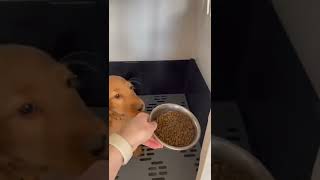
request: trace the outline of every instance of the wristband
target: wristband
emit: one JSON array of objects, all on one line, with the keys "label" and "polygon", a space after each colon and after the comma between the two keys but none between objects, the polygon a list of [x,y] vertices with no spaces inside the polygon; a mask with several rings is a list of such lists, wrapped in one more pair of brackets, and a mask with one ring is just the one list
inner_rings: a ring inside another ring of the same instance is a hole
[{"label": "wristband", "polygon": [[133,154],[133,149],[129,143],[122,137],[118,134],[114,134],[116,133],[109,135],[109,144],[113,146],[117,149],[118,149],[122,156],[123,156],[124,162],[123,160],[123,165],[127,164],[128,162],[131,158]]}]

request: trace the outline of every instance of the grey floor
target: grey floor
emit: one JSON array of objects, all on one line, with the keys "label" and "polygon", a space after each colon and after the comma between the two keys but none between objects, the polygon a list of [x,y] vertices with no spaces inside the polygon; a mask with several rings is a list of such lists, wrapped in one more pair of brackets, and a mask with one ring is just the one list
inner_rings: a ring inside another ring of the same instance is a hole
[{"label": "grey floor", "polygon": [[[199,143],[194,147],[185,151],[175,151],[167,149],[155,150],[150,149],[146,147],[143,148],[143,153],[140,157],[131,159],[130,162],[126,166],[122,167],[118,175],[117,180],[126,180],[130,179],[139,180],[195,180],[199,164],[199,160],[201,148]],[[155,107],[160,104],[165,103],[176,103],[188,108],[188,104],[184,94],[161,94],[157,95],[152,95],[140,96],[144,101],[146,105],[146,111],[149,112]]]}]

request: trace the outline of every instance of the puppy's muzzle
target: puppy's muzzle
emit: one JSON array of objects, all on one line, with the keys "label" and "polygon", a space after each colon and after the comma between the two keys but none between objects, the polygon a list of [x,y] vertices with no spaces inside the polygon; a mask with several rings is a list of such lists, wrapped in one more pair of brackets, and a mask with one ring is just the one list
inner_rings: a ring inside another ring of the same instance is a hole
[{"label": "puppy's muzzle", "polygon": [[138,109],[139,112],[143,112],[145,110],[145,106],[143,102],[138,108]]}]

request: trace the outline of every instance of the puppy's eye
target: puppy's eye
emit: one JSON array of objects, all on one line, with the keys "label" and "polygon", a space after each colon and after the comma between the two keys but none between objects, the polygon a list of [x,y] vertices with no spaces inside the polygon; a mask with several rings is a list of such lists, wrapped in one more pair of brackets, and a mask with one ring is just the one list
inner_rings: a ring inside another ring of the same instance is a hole
[{"label": "puppy's eye", "polygon": [[77,77],[74,77],[67,79],[67,86],[70,88],[75,88],[79,87],[79,82]]},{"label": "puppy's eye", "polygon": [[30,103],[25,103],[27,104],[23,104],[19,109],[20,110],[18,110],[20,114],[25,115],[33,113],[35,111],[35,107],[34,105]]},{"label": "puppy's eye", "polygon": [[119,99],[121,97],[120,94],[116,94],[114,97],[117,99]]}]

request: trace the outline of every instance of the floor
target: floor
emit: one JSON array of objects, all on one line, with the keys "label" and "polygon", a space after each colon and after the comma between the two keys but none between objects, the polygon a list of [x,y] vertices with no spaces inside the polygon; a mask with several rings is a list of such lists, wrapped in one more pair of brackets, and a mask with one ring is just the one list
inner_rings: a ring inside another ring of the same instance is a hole
[{"label": "floor", "polygon": [[[175,151],[167,149],[155,150],[145,147],[143,149],[143,153],[140,157],[131,159],[129,164],[128,164],[121,169],[118,176],[115,178],[118,180],[139,179],[140,180],[195,180],[197,174],[199,162],[201,147],[199,142],[197,145],[192,148],[188,150],[182,151]],[[148,95],[140,96],[144,101],[146,105],[146,111],[149,112],[155,107],[160,104],[167,103],[175,103],[188,108],[188,103],[184,94],[160,94],[156,95]]]}]

